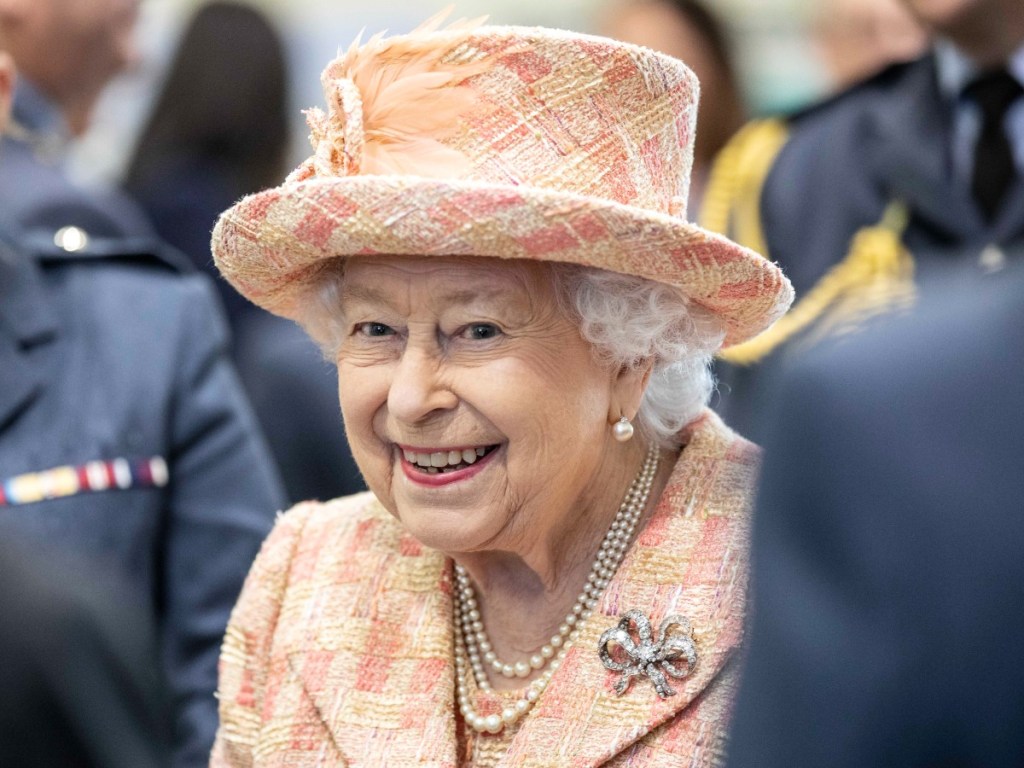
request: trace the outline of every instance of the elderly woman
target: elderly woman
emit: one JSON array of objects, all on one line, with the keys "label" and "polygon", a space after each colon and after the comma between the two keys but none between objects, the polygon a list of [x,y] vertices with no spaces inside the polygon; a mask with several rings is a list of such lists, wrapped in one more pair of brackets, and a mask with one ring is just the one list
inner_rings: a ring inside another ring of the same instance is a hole
[{"label": "elderly woman", "polygon": [[219,268],[242,293],[270,311],[300,321],[338,363],[341,407],[349,442],[371,492],[323,504],[303,503],[281,517],[250,574],[227,633],[221,664],[221,726],[213,758],[214,766],[714,765],[721,757],[744,609],[747,515],[758,452],[704,408],[711,386],[707,362],[719,345],[743,341],[769,325],[790,303],[791,287],[774,264],[687,222],[685,210],[698,85],[684,64],[649,50],[565,32],[457,24],[440,31],[436,20],[410,35],[355,44],[323,73],[329,110],[309,113],[316,153],[280,187],[249,197],[224,214],[213,236]]}]

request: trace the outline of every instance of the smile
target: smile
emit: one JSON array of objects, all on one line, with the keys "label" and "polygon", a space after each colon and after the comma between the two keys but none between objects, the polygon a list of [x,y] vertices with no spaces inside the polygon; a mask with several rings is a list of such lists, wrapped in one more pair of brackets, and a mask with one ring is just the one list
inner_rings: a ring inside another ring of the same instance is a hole
[{"label": "smile", "polygon": [[470,477],[483,467],[499,446],[495,445],[445,449],[419,449],[399,446],[402,458],[401,465],[406,475],[414,481],[430,485],[445,484]]}]

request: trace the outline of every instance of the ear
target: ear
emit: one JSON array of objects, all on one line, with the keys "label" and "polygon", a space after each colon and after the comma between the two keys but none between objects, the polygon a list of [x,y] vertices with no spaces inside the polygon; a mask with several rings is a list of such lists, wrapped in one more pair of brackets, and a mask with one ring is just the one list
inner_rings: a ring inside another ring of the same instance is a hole
[{"label": "ear", "polygon": [[10,111],[11,103],[15,80],[15,75],[14,62],[12,57],[4,51],[0,51],[0,131],[3,131],[6,127]]},{"label": "ear", "polygon": [[637,414],[652,373],[655,361],[651,360],[634,367],[622,367],[616,372],[609,406],[608,423],[612,424],[620,420],[623,416],[632,421]]}]

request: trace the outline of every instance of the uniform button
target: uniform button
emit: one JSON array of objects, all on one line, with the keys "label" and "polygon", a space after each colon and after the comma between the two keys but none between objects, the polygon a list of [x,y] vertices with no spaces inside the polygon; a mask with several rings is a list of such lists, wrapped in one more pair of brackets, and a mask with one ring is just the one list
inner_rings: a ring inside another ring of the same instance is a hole
[{"label": "uniform button", "polygon": [[1003,269],[1006,263],[1006,257],[1002,249],[998,246],[994,244],[989,244],[981,251],[978,261],[980,267],[987,273],[991,273]]},{"label": "uniform button", "polygon": [[87,233],[79,227],[71,226],[60,228],[54,235],[54,242],[56,246],[68,252],[78,252],[86,248],[89,242],[89,237]]}]

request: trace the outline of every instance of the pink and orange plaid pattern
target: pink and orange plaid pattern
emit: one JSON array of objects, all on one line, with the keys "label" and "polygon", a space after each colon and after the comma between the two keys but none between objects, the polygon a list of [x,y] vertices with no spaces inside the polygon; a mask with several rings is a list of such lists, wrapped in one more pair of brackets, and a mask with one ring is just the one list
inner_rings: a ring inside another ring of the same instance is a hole
[{"label": "pink and orange plaid pattern", "polygon": [[600,38],[544,29],[485,27],[423,33],[370,42],[353,54],[364,66],[434,51],[433,66],[471,73],[437,90],[473,96],[444,131],[405,139],[407,146],[425,147],[420,165],[413,150],[389,161],[382,138],[373,145],[376,172],[367,174],[358,160],[371,152],[352,143],[392,135],[389,125],[371,125],[381,111],[359,106],[359,68],[343,57],[325,70],[324,87],[331,113],[313,115],[315,153],[284,185],[247,198],[222,215],[213,236],[213,253],[220,269],[242,294],[274,313],[297,318],[305,291],[329,258],[373,254],[464,255],[578,263],[673,284],[724,321],[727,344],[738,343],[763,330],[785,311],[792,299],[792,288],[779,269],[759,255],[687,221],[686,212],[698,97],[697,81],[685,64],[652,51]]},{"label": "pink and orange plaid pattern", "polygon": [[[442,555],[419,545],[368,493],[327,503],[299,505],[280,519],[257,560],[230,621],[222,653],[220,690],[221,724],[211,764],[214,768],[239,768],[427,766],[453,768],[462,765],[465,746],[455,704],[451,563]],[[498,765],[531,768],[610,766],[640,768],[684,765],[705,768],[721,764],[725,730],[736,683],[736,667],[745,605],[749,508],[759,452],[709,412],[687,429],[686,445],[654,513],[539,702],[510,738]],[[644,610],[656,622],[676,612],[692,619],[699,660],[693,675],[675,683],[677,695],[661,700],[649,684],[636,684],[621,698],[612,691],[615,675],[604,668],[597,654],[598,637],[628,609]]]}]

